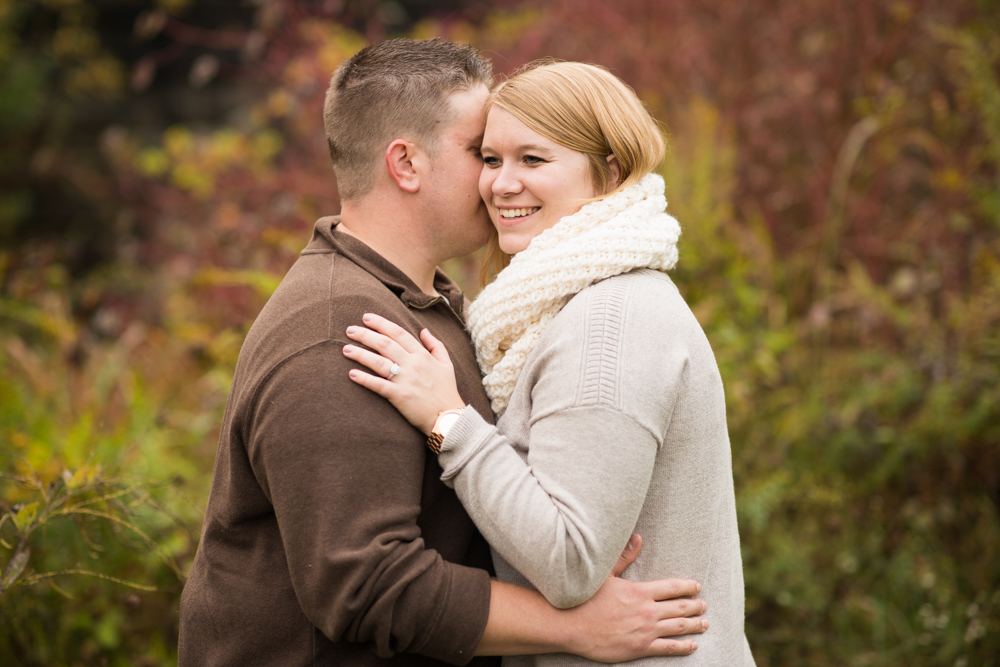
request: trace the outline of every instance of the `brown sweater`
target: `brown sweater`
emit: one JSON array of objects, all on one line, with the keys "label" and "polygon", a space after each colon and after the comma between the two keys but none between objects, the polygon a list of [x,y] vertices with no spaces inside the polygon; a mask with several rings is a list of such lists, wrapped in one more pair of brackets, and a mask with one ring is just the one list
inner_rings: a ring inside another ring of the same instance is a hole
[{"label": "brown sweater", "polygon": [[[461,319],[462,294],[440,270],[434,286],[446,299],[425,295],[399,270],[358,240],[335,230],[336,218],[318,220],[311,241],[262,311],[243,344],[225,413],[201,542],[181,600],[179,666],[404,665],[467,664],[480,640],[489,615],[489,549],[453,492],[440,481],[441,468],[425,446],[425,437],[407,423],[387,401],[348,380],[348,370],[356,366],[342,355],[346,329],[369,311],[385,316],[415,334],[425,326],[450,350],[462,397],[492,422],[476,361]],[[476,659],[475,664],[498,664],[496,659]]]}]

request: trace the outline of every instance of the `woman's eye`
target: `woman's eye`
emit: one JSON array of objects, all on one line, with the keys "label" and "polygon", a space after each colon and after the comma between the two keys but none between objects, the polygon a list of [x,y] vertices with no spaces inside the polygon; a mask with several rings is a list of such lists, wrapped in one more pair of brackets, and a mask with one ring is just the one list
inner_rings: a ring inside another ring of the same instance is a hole
[{"label": "woman's eye", "polygon": [[482,158],[484,164],[489,167],[495,167],[499,166],[500,162],[498,158],[490,156],[485,156]]},{"label": "woman's eye", "polygon": [[540,164],[544,162],[544,160],[538,157],[531,155],[525,155],[522,160],[527,164],[531,165],[536,164]]}]

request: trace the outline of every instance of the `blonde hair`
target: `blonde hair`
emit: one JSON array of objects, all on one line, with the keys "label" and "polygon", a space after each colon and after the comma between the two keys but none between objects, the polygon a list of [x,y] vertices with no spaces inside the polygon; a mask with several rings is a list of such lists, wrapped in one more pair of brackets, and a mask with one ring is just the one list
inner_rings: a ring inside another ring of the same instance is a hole
[{"label": "blonde hair", "polygon": [[[631,87],[602,67],[578,62],[558,62],[547,59],[531,63],[495,88],[487,101],[486,112],[495,106],[506,111],[537,133],[565,147],[585,154],[589,160],[593,182],[599,195],[590,201],[597,201],[640,180],[659,166],[664,157],[665,145],[659,126]],[[509,257],[500,250],[495,233],[487,249],[487,258],[481,276],[485,285],[490,275],[500,271],[509,263]],[[617,183],[610,189],[611,173],[607,159],[610,154],[616,156],[620,171]]]}]

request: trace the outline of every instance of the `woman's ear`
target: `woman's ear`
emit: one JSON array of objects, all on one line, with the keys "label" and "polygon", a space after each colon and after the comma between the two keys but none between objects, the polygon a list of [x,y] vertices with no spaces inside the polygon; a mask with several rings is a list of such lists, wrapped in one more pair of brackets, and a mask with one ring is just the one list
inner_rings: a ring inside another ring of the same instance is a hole
[{"label": "woman's ear", "polygon": [[413,194],[419,190],[420,182],[414,163],[417,152],[416,145],[403,139],[396,139],[388,146],[385,156],[386,164],[390,175],[399,188]]},{"label": "woman's ear", "polygon": [[609,154],[606,159],[607,159],[610,175],[608,182],[607,189],[608,192],[613,191],[618,185],[620,181],[620,167],[617,158],[614,154]]}]

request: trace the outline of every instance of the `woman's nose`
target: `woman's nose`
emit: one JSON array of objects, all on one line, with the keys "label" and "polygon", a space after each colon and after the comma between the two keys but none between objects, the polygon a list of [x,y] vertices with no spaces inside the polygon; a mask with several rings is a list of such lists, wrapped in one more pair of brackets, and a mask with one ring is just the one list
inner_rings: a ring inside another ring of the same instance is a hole
[{"label": "woman's nose", "polygon": [[496,178],[493,183],[492,190],[494,195],[501,196],[518,193],[524,188],[512,169],[506,165],[502,165]]}]

